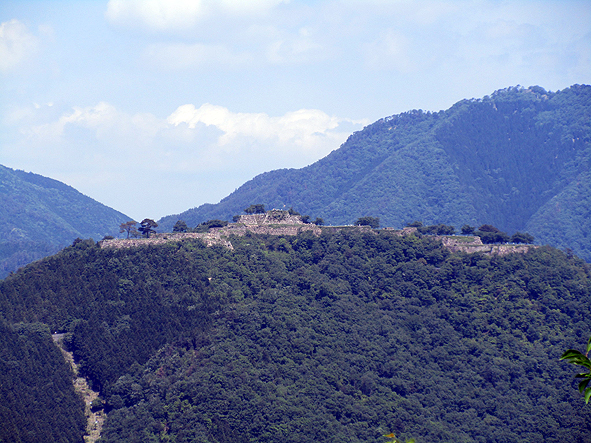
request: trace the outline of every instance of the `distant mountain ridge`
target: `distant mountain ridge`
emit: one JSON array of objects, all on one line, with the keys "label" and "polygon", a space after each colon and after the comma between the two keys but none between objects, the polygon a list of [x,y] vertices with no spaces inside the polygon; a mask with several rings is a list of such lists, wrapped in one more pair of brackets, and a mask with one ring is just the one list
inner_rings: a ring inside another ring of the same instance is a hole
[{"label": "distant mountain ridge", "polygon": [[4,277],[10,272],[32,261],[56,252],[78,237],[99,240],[106,235],[114,235],[118,233],[120,223],[130,220],[128,216],[104,205],[82,194],[70,186],[56,180],[39,175],[9,168],[0,165],[0,278]]},{"label": "distant mountain ridge", "polygon": [[561,91],[549,92],[538,86],[506,88],[481,99],[462,100],[447,110],[433,113],[416,110],[381,119],[354,134],[339,148],[317,162],[305,168],[276,170],[259,175],[216,204],[206,204],[179,214],[165,217],[158,222],[164,230],[169,230],[180,218],[192,226],[209,219],[230,219],[252,203],[262,203],[268,208],[293,208],[312,217],[321,217],[329,224],[347,224],[364,215],[379,217],[383,226],[401,227],[415,220],[456,225],[490,223],[507,232],[528,231],[541,243],[570,249],[591,262],[591,96],[591,85],[574,85]]}]

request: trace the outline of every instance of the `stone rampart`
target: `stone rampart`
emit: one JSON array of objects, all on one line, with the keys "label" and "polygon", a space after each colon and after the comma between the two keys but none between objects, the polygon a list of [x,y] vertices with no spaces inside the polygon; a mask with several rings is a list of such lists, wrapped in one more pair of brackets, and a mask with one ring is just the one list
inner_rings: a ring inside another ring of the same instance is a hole
[{"label": "stone rampart", "polygon": [[270,211],[265,214],[242,215],[237,222],[223,227],[211,228],[205,233],[163,233],[153,234],[150,238],[130,239],[112,239],[99,242],[101,248],[118,248],[139,247],[149,245],[157,245],[189,239],[200,239],[208,246],[219,245],[234,249],[228,238],[233,235],[244,236],[248,231],[254,234],[273,235],[285,235],[294,236],[304,232],[309,231],[316,235],[320,235],[322,229],[316,225],[303,223],[300,216],[291,215],[286,211]]},{"label": "stone rampart", "polygon": [[475,253],[479,252],[494,255],[504,255],[516,253],[526,253],[531,249],[537,248],[539,246],[531,245],[518,245],[496,244],[483,244],[479,236],[474,236],[451,237],[443,236],[438,236],[436,237],[442,241],[443,246],[452,252],[456,252]]},{"label": "stone rampart", "polygon": [[[367,226],[330,226],[322,228],[314,224],[306,224],[301,221],[301,216],[292,215],[285,211],[274,210],[263,214],[242,215],[236,223],[231,223],[224,227],[210,228],[208,232],[202,233],[164,233],[154,234],[151,238],[129,239],[116,239],[99,241],[100,248],[125,248],[164,244],[189,239],[199,239],[209,246],[218,245],[233,249],[230,239],[231,235],[244,236],[249,232],[255,234],[285,236],[294,236],[304,232],[311,232],[315,235],[320,235],[322,231],[335,232],[352,229],[363,232],[377,232]],[[452,252],[481,253],[497,255],[505,255],[515,253],[525,253],[538,246],[530,245],[495,245],[483,244],[479,236],[432,236],[441,241],[444,247]],[[407,227],[399,231],[392,228],[384,228],[384,231],[391,232],[395,235],[404,236],[417,234],[417,227]]]}]

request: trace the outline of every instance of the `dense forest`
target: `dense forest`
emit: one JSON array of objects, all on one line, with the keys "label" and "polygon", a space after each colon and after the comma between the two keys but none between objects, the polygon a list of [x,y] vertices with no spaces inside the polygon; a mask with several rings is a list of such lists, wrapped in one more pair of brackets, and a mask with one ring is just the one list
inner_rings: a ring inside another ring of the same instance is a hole
[{"label": "dense forest", "polygon": [[540,87],[502,89],[481,99],[462,100],[447,110],[433,113],[416,110],[384,118],[351,135],[343,145],[324,158],[306,168],[276,170],[257,176],[217,204],[207,204],[158,221],[163,230],[170,230],[179,218],[193,226],[210,219],[230,220],[250,204],[259,203],[271,208],[297,207],[303,213],[322,218],[328,224],[349,224],[361,216],[379,217],[383,226],[401,227],[414,220],[421,220],[428,224],[441,223],[457,226],[466,223],[477,226],[488,222],[507,232],[526,231],[534,235],[538,242],[572,250],[587,261],[591,261],[591,111],[591,85],[576,85],[560,91],[550,92]]},{"label": "dense forest", "polygon": [[86,426],[83,401],[75,394],[72,382],[73,375],[58,348],[54,345],[47,325],[39,323],[23,323],[12,326],[6,324],[2,321],[0,325],[0,443],[79,442]]},{"label": "dense forest", "polygon": [[119,231],[119,224],[131,220],[126,215],[107,207],[61,182],[36,174],[8,168],[0,165],[0,278],[4,278],[9,273],[34,260],[53,254],[69,244],[78,237],[99,240],[106,235],[116,235]]},{"label": "dense forest", "polygon": [[[591,412],[577,391],[573,368],[558,359],[564,350],[584,345],[591,334],[591,268],[576,256],[548,247],[538,247],[525,254],[494,255],[451,253],[435,238],[418,234],[402,237],[388,230],[324,230],[319,237],[309,233],[289,237],[257,235],[230,238],[234,248],[206,247],[198,240],[122,249],[103,249],[91,240],[78,241],[54,256],[36,262],[0,282],[0,311],[11,335],[2,341],[0,364],[6,364],[7,348],[32,346],[26,341],[14,341],[19,328],[42,330],[41,324],[66,335],[65,343],[74,354],[81,371],[101,394],[108,415],[100,442],[380,442],[388,432],[423,443],[588,442],[591,429]],[[27,433],[43,415],[28,415],[17,426]],[[48,437],[37,441],[81,442],[80,430],[58,440]],[[39,333],[48,354],[57,352],[46,331]],[[79,429],[74,421],[52,425],[52,429]],[[82,410],[75,402],[64,404],[74,417]],[[20,373],[3,370],[4,386]],[[3,429],[0,441],[29,441],[15,439]],[[27,386],[21,386],[25,396],[37,395]],[[60,379],[72,380],[65,371]]]}]

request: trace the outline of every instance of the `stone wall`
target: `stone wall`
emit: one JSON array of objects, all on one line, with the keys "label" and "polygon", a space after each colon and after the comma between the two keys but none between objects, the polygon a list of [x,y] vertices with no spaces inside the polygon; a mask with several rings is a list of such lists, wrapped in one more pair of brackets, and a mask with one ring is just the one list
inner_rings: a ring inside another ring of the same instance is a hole
[{"label": "stone wall", "polygon": [[[262,214],[241,215],[236,223],[232,223],[220,228],[210,228],[208,233],[165,233],[155,234],[148,239],[119,239],[105,240],[98,242],[101,248],[118,248],[139,247],[149,245],[158,245],[188,239],[201,239],[208,247],[218,245],[234,249],[229,239],[231,235],[242,236],[249,232],[254,234],[292,236],[308,231],[318,236],[323,230],[334,232],[350,229],[363,232],[376,232],[368,226],[330,226],[322,228],[313,224],[304,224],[301,220],[301,216],[290,215],[287,211],[279,211],[275,210]],[[479,253],[502,255],[516,253],[525,253],[538,246],[530,245],[484,245],[479,236],[433,236],[433,238],[440,240],[445,248],[452,252]],[[392,228],[384,228],[384,230],[399,236],[414,235],[418,229],[414,227],[407,227],[401,230],[396,230]]]},{"label": "stone wall", "polygon": [[120,239],[104,240],[98,243],[103,248],[115,248],[138,247],[149,245],[156,245],[196,238],[202,240],[207,246],[220,245],[233,249],[232,245],[228,238],[232,235],[243,236],[248,232],[255,234],[274,235],[285,235],[294,236],[310,230],[314,235],[320,235],[321,228],[313,224],[304,224],[299,216],[290,215],[287,211],[270,211],[265,214],[242,215],[237,223],[232,223],[224,227],[216,228],[210,228],[207,233],[165,233],[153,234],[150,238],[130,239]]},{"label": "stone wall", "polygon": [[437,238],[441,239],[443,246],[452,252],[456,252],[475,253],[480,252],[493,255],[505,255],[515,253],[526,253],[531,249],[537,248],[539,246],[531,245],[512,245],[502,244],[498,245],[494,244],[483,244],[479,236],[467,237],[450,237],[442,236]]},{"label": "stone wall", "polygon": [[297,225],[299,224],[304,225],[300,215],[292,215],[287,211],[277,210],[273,210],[262,214],[257,214],[241,215],[237,222],[249,226],[271,225],[276,224]]}]

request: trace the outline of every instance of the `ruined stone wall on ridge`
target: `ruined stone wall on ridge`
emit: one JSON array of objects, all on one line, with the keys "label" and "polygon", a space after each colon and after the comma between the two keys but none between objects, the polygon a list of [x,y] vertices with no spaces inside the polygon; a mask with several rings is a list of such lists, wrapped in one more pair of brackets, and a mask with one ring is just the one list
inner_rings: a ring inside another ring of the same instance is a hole
[{"label": "ruined stone wall on ridge", "polygon": [[255,214],[241,215],[237,221],[239,223],[249,226],[271,225],[275,224],[296,225],[300,224],[304,226],[304,224],[300,215],[293,215],[286,211],[280,210],[272,210],[262,214]]},{"label": "ruined stone wall on ridge", "polygon": [[[320,227],[314,224],[302,222],[301,216],[289,214],[289,211],[273,210],[263,214],[240,215],[236,223],[231,223],[224,227],[210,228],[208,232],[202,233],[162,233],[154,234],[150,238],[130,239],[112,239],[99,242],[101,248],[123,248],[162,244],[189,239],[199,239],[209,246],[218,245],[233,249],[230,239],[232,235],[243,236],[249,233],[266,235],[289,236],[294,236],[304,232],[311,232],[315,235],[320,235],[323,230],[330,232],[336,232],[353,229],[362,232],[378,233],[368,226],[334,226]],[[525,253],[534,248],[539,247],[534,245],[488,244],[483,244],[479,236],[432,236],[441,241],[443,246],[452,252],[479,253],[502,255],[517,253]],[[414,227],[407,227],[399,231],[392,228],[384,228],[383,231],[390,232],[394,235],[401,236],[416,235],[418,229]]]},{"label": "ruined stone wall on ridge", "polygon": [[535,245],[522,245],[494,244],[483,244],[479,236],[466,236],[456,237],[442,236],[437,238],[441,240],[444,247],[445,247],[452,252],[459,252],[474,253],[481,252],[486,254],[499,255],[504,255],[516,253],[526,253],[531,249],[539,247]]}]

